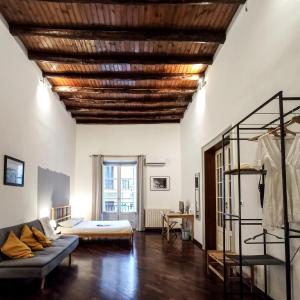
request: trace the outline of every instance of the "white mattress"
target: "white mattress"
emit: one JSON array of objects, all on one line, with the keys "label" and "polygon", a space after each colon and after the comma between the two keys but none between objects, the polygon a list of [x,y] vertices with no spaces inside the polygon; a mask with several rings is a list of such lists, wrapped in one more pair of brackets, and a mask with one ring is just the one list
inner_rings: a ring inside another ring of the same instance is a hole
[{"label": "white mattress", "polygon": [[[121,220],[117,221],[82,221],[78,224],[71,228],[61,227],[60,228],[62,234],[73,234],[77,235],[84,234],[88,235],[89,234],[110,235],[125,234],[132,234],[133,231],[131,226],[128,220]],[[96,226],[99,225],[101,226]]]}]

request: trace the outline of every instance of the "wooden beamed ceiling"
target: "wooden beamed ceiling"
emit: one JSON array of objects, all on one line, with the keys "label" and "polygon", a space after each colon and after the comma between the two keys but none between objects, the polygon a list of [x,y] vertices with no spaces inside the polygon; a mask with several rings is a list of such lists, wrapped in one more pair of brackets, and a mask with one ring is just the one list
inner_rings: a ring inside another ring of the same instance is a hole
[{"label": "wooden beamed ceiling", "polygon": [[220,45],[226,41],[226,31],[238,8],[246,0],[46,0],[7,0],[0,2],[0,12],[8,23],[11,34],[19,38],[28,51],[28,58],[36,62],[49,82],[77,123],[88,124],[94,123],[101,124],[174,123],[180,122],[198,86],[199,80],[203,79],[207,66],[213,63],[214,55]]}]

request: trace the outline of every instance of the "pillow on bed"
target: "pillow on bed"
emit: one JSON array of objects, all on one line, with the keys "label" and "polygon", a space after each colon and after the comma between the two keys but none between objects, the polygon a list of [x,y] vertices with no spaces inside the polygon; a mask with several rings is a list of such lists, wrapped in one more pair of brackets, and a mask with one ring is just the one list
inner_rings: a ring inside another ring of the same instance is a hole
[{"label": "pillow on bed", "polygon": [[71,218],[71,219],[64,221],[58,223],[59,226],[67,228],[71,228],[83,221],[83,218]]}]

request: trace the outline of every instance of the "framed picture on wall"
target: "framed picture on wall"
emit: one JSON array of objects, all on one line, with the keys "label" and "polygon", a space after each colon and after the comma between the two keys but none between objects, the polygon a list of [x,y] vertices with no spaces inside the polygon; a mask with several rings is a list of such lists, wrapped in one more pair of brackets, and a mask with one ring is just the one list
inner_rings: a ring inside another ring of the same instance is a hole
[{"label": "framed picture on wall", "polygon": [[170,177],[168,176],[151,176],[150,179],[150,190],[153,191],[169,191],[170,189]]},{"label": "framed picture on wall", "polygon": [[4,185],[16,186],[23,187],[24,185],[24,173],[25,165],[24,161],[19,160],[15,158],[5,155],[4,158]]}]

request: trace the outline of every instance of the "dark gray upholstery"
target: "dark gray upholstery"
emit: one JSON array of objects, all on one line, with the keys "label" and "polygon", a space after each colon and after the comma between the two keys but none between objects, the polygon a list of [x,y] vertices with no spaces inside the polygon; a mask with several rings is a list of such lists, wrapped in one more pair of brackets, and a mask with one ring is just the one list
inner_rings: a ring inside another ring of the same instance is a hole
[{"label": "dark gray upholstery", "polygon": [[[79,242],[79,238],[76,236],[61,236],[58,240],[54,241],[51,247],[48,247],[41,251],[34,252],[34,257],[25,259],[9,259],[2,255],[2,261],[0,261],[0,278],[43,278],[50,272],[65,258],[75,250]],[[22,224],[8,228],[0,229],[0,246],[4,243],[10,231],[13,230],[19,238],[23,224]],[[30,227],[34,226],[38,229],[44,232],[41,224],[38,220],[27,223]]]},{"label": "dark gray upholstery", "polygon": [[[20,237],[22,228],[23,228],[24,224],[27,224],[30,228],[33,226],[44,233],[43,227],[42,226],[39,220],[35,220],[35,221],[30,222],[17,225],[5,228],[0,229],[0,249],[5,242],[11,230],[15,233],[17,237]],[[0,253],[0,262],[5,259],[6,259],[4,255]]]}]

